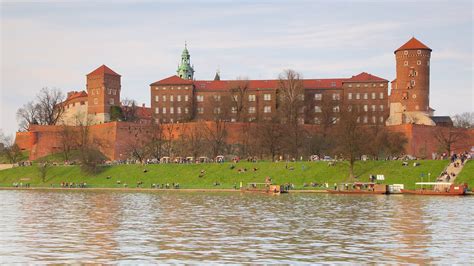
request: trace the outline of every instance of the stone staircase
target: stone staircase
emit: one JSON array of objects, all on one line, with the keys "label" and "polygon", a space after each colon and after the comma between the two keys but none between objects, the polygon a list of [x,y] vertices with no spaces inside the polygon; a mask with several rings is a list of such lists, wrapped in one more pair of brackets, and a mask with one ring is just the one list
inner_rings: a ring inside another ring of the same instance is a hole
[{"label": "stone staircase", "polygon": [[464,162],[464,164],[461,163],[461,159],[457,159],[453,162],[452,162],[448,165],[437,179],[436,181],[438,182],[442,182],[453,183],[454,181],[462,170],[467,161],[467,158]]}]

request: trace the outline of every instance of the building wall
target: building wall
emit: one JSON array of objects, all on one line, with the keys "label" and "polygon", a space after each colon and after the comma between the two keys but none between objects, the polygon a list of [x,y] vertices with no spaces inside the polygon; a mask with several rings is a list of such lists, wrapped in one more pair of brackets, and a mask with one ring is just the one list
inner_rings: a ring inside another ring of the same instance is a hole
[{"label": "building wall", "polygon": [[190,83],[189,85],[155,85],[151,86],[151,110],[156,123],[156,118],[160,123],[177,122],[182,122],[189,121],[193,116],[193,106],[194,102],[193,87]]},{"label": "building wall", "polygon": [[88,97],[82,97],[76,98],[71,100],[64,103],[64,112],[59,123],[63,125],[72,125],[85,124],[87,120],[88,108]]},{"label": "building wall", "polygon": [[91,74],[87,76],[88,109],[89,118],[93,118],[95,123],[102,123],[110,121],[110,106],[120,106],[120,91],[121,89],[120,76],[113,75],[107,74],[97,74],[91,75]]},{"label": "building wall", "polygon": [[344,102],[363,113],[365,113],[361,119],[362,123],[373,124],[384,124],[389,115],[390,109],[388,102],[388,82],[378,82],[369,81],[365,82],[343,82]]}]

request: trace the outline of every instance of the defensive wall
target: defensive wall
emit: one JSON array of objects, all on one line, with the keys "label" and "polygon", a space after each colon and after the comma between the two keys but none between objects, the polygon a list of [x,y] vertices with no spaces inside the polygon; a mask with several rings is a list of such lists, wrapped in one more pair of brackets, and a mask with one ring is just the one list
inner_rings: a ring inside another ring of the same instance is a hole
[{"label": "defensive wall", "polygon": [[[126,159],[132,147],[146,141],[150,140],[156,128],[152,125],[124,122],[110,122],[108,123],[91,125],[89,131],[89,136],[92,143],[97,146],[104,155],[113,160],[122,159]],[[29,132],[17,132],[15,141],[21,150],[29,151],[29,159],[32,160],[54,153],[61,152],[64,141],[75,141],[73,140],[64,140],[62,126],[53,126],[31,125]],[[430,159],[434,152],[440,153],[440,144],[435,135],[439,131],[443,131],[446,136],[450,128],[444,127],[409,124],[389,126],[385,127],[392,132],[399,132],[405,135],[407,139],[407,143],[405,147],[406,154],[410,154],[418,157],[422,157]],[[189,134],[198,127],[202,130],[215,130],[215,125],[211,122],[191,122],[187,123],[165,124],[161,125],[162,129],[163,139],[178,139],[184,134]],[[458,129],[453,129],[457,132],[464,132],[463,137],[453,145],[452,150],[458,152],[469,150],[474,146],[474,130]],[[229,143],[238,143],[243,137],[247,123],[226,123],[227,134],[226,141]],[[307,131],[316,130],[316,128],[311,126],[307,126]],[[79,131],[77,127],[72,130]]]}]

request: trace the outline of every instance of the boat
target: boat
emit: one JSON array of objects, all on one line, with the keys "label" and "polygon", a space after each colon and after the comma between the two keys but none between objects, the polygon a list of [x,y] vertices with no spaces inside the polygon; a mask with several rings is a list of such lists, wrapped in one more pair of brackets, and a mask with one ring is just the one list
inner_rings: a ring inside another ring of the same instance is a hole
[{"label": "boat", "polygon": [[354,182],[356,183],[346,183],[340,184],[334,189],[327,190],[329,193],[334,194],[388,194],[388,185],[384,184],[370,183]]},{"label": "boat", "polygon": [[465,195],[467,191],[468,185],[466,184],[454,184],[446,182],[419,182],[415,184],[416,188],[413,190],[403,189],[401,190],[402,194],[425,195],[441,195],[450,196]]},{"label": "boat", "polygon": [[253,192],[268,193],[277,194],[284,193],[288,193],[288,189],[285,187],[281,185],[277,185],[265,183],[248,183],[246,187],[241,189],[243,190],[241,191],[248,192]]}]

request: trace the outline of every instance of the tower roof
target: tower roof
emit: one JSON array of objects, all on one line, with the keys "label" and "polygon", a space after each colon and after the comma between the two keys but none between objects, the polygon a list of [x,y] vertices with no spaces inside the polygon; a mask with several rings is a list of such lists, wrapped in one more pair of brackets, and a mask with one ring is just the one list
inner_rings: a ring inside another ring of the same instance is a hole
[{"label": "tower roof", "polygon": [[102,65],[90,73],[86,75],[88,76],[93,75],[102,75],[106,74],[110,75],[119,76],[120,78],[120,75],[115,72],[111,69],[105,65]]},{"label": "tower roof", "polygon": [[404,50],[427,50],[431,51],[433,50],[418,40],[414,37],[413,36],[410,40],[393,52],[396,53],[397,51]]}]

